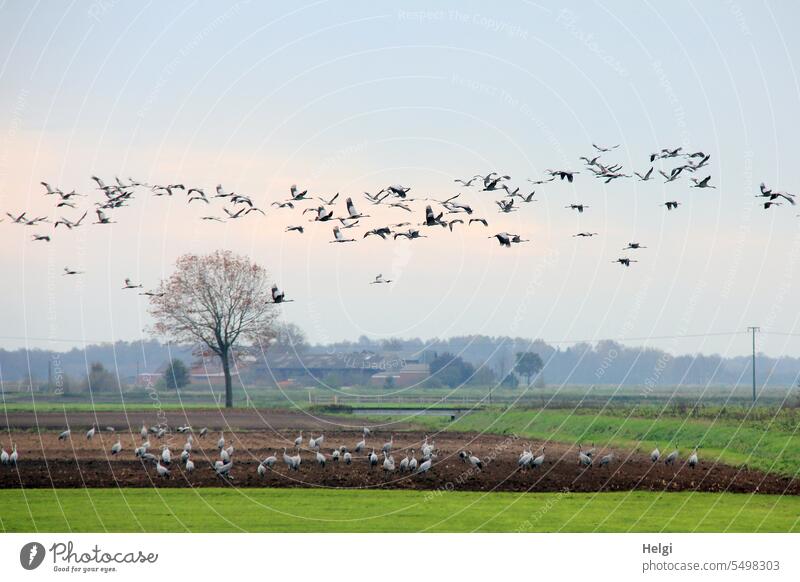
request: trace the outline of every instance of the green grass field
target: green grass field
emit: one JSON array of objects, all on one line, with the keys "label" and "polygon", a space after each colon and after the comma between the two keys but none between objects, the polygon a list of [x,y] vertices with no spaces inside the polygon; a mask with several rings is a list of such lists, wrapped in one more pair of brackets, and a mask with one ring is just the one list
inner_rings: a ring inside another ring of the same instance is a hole
[{"label": "green grass field", "polygon": [[208,489],[192,490],[158,489],[0,490],[0,529],[9,532],[415,532],[696,532],[800,532],[800,498],[783,496],[689,493],[654,493],[644,492],[589,494],[533,493],[522,494],[504,493],[315,490],[305,489]]},{"label": "green grass field", "polygon": [[[489,403],[535,407],[598,407],[607,405],[630,406],[644,403],[669,405],[681,403],[691,406],[699,402],[705,405],[732,405],[749,406],[750,390],[748,386],[662,386],[646,389],[640,386],[576,385],[510,388],[506,387],[467,385],[456,389],[444,387],[417,387],[389,390],[378,387],[364,386],[342,387],[335,390],[322,386],[292,387],[279,389],[274,386],[248,385],[246,390],[241,386],[234,386],[234,401],[238,406],[253,405],[262,408],[294,408],[312,405],[341,404],[360,407],[369,406],[459,406]],[[178,392],[160,387],[151,393],[142,388],[124,388],[123,392],[103,392],[94,394],[94,408],[85,392],[58,395],[45,391],[21,391],[8,385],[3,388],[2,401],[10,410],[29,411],[35,406],[39,411],[84,410],[114,410],[152,407],[155,395],[161,406],[171,408],[215,407],[224,391],[222,387],[193,384]],[[800,403],[800,390],[796,387],[769,387],[759,397],[759,406],[775,406],[788,402]]]},{"label": "green grass field", "polygon": [[[800,425],[793,411],[780,415],[772,422],[769,415],[760,414],[754,419],[719,417],[692,418],[663,415],[636,416],[635,411],[629,416],[619,410],[601,414],[591,410],[529,410],[512,409],[481,411],[465,415],[452,422],[445,418],[417,416],[408,419],[424,430],[471,431],[504,434],[514,434],[527,438],[569,443],[579,443],[640,449],[648,453],[656,444],[663,450],[677,445],[686,455],[697,444],[701,445],[700,453],[703,458],[737,466],[744,465],[758,470],[796,476],[800,468]],[[375,422],[386,422],[394,418],[377,414],[368,418]]]}]

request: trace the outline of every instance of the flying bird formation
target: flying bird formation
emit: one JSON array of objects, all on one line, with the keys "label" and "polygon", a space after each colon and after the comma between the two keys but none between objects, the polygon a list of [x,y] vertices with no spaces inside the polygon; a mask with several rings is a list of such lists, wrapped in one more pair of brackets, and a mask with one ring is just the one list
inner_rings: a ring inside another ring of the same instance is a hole
[{"label": "flying bird formation", "polygon": [[[519,186],[513,186],[511,175],[493,172],[453,180],[462,191],[443,199],[412,197],[412,187],[399,184],[386,185],[374,193],[364,192],[362,202],[382,211],[364,212],[353,196],[341,196],[338,192],[332,196],[315,196],[293,184],[283,198],[271,202],[271,212],[296,216],[298,221],[284,228],[294,236],[305,234],[309,227],[303,224],[332,223],[330,243],[366,243],[365,239],[398,240],[413,241],[438,237],[436,233],[489,228],[490,218],[475,215],[475,204],[465,199],[466,191],[472,191],[478,198],[491,197],[499,215],[518,213],[526,206],[539,200],[537,191],[521,192]],[[153,185],[130,178],[108,182],[97,176],[91,176],[98,201],[91,202],[90,196],[72,190],[68,192],[49,182],[41,181],[45,197],[54,199],[58,217],[31,215],[27,212],[6,212],[12,224],[39,227],[52,223],[54,232],[60,229],[70,231],[88,224],[86,215],[93,216],[92,225],[107,226],[117,224],[117,216],[142,192],[161,198],[184,197],[188,207],[198,206],[219,211],[198,217],[204,222],[231,222],[255,215],[266,215],[251,196],[227,190],[221,183],[212,189],[171,182]],[[703,151],[685,152],[682,147],[660,149],[649,155],[650,166],[627,174],[621,163],[606,159],[615,153],[620,144],[608,146],[592,143],[592,154],[579,156],[584,168],[576,169],[566,167],[546,169],[544,178],[526,180],[538,187],[556,188],[560,182],[577,183],[589,176],[608,184],[617,180],[655,181],[661,175],[664,184],[676,184],[688,176],[688,187],[706,190],[716,188],[707,170],[711,156]],[[769,188],[762,183],[757,197],[763,199],[764,209],[784,204],[795,205],[795,195]],[[491,235],[502,247],[509,248],[516,244],[536,241],[531,234],[502,231]],[[562,201],[562,206],[580,216],[592,216],[592,207],[584,201]],[[46,243],[56,240],[54,235],[39,231],[31,236],[33,242]],[[407,220],[385,223],[377,217],[399,212]],[[669,212],[677,211],[683,203],[677,199],[660,202]],[[615,258],[612,262],[627,267],[639,261],[626,256]],[[598,236],[598,232],[585,230],[571,236],[586,239]],[[79,275],[82,271],[65,267],[64,275]],[[126,280],[123,289],[142,288]],[[78,200],[88,199],[89,207],[79,208]],[[628,246],[625,251],[644,249],[644,245]],[[64,216],[72,208],[77,216]],[[150,291],[141,295],[157,295]]]}]

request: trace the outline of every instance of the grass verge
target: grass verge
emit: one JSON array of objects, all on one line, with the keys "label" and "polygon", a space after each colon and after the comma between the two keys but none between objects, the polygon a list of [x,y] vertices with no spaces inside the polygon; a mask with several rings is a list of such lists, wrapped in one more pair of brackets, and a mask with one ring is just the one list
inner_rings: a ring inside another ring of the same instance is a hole
[{"label": "grass verge", "polygon": [[0,490],[0,529],[7,532],[473,532],[800,532],[800,497],[697,493],[661,493],[639,492],[590,494],[558,493],[501,493],[323,490],[301,489],[233,489],[211,488],[191,490],[166,489]]}]

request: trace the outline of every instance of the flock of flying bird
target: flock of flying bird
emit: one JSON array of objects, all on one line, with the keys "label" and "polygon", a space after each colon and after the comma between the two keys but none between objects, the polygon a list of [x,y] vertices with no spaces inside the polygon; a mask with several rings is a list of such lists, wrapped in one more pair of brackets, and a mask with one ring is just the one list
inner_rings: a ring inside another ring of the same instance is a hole
[{"label": "flock of flying bird", "polygon": [[[406,220],[368,226],[357,235],[353,229],[363,227],[370,214],[358,210],[352,197],[346,197],[343,213],[336,206],[340,194],[330,197],[314,196],[292,184],[287,198],[271,203],[277,212],[296,212],[297,217],[310,223],[333,223],[331,243],[346,244],[371,237],[413,240],[427,237],[431,229],[455,230],[456,226],[489,228],[489,218],[475,216],[473,207],[461,198],[462,192],[444,199],[412,198],[409,187],[396,184],[382,188],[374,194],[365,191],[364,198],[369,204],[401,214]],[[582,171],[607,184],[615,180],[634,179],[645,182],[662,177],[665,183],[673,183],[688,175],[691,188],[712,189],[711,174],[703,175],[711,156],[701,151],[684,152],[682,147],[664,148],[649,155],[650,167],[642,172],[623,173],[622,164],[606,161],[602,158],[620,146],[606,147],[592,143],[593,153],[579,158],[584,164],[584,170],[548,169],[545,178],[527,181],[536,187],[558,180],[572,183]],[[212,208],[217,201],[222,201],[222,213],[202,215],[201,220],[219,222],[238,220],[253,214],[266,214],[249,196],[227,191],[220,183],[211,194],[203,188],[186,186],[180,183],[152,185],[129,178],[127,182],[118,178],[110,184],[95,175],[91,177],[102,197],[93,207],[96,225],[114,225],[112,214],[129,205],[138,190],[145,189],[157,197],[184,195],[188,205]],[[515,213],[535,199],[536,191],[520,192],[520,186],[512,187],[510,176],[493,172],[453,181],[463,188],[501,196],[495,201],[499,214]],[[85,224],[90,212],[87,208],[76,220],[61,216],[54,220],[46,216],[29,216],[27,212],[6,214],[16,224],[32,227],[53,223],[53,230],[73,230]],[[56,198],[56,209],[78,209],[77,199],[86,196],[73,190],[68,192],[43,181],[44,195]],[[762,183],[757,197],[764,199],[764,210],[784,203],[795,204],[795,195],[771,189]],[[529,242],[523,235],[504,231],[490,235],[503,247]],[[565,208],[583,215],[591,206],[577,201],[568,203]],[[309,226],[295,223],[286,227],[285,232],[303,234]],[[626,267],[638,261],[626,255],[611,261]],[[683,203],[677,200],[661,202],[668,212],[676,210]],[[426,204],[420,223],[413,220],[419,210],[413,206],[421,200]],[[638,242],[628,242],[621,251],[632,251],[647,248]],[[52,234],[33,233],[33,241],[51,242]],[[572,236],[581,238],[597,237],[599,232],[581,231]],[[275,303],[287,301],[276,287],[272,292]],[[84,272],[65,266],[63,275],[78,275]],[[123,289],[138,289],[142,287],[126,279]],[[379,275],[371,283],[392,283]],[[656,162],[664,167],[654,174]],[[155,295],[154,292],[141,291],[141,295]]]},{"label": "flock of flying bird", "polygon": [[[371,433],[369,427],[363,427],[363,438],[351,450],[346,445],[340,445],[331,449],[329,455],[322,451],[325,441],[324,433],[308,439],[306,451],[312,455],[312,461],[323,468],[330,462],[351,466],[356,458],[367,464],[369,471],[381,467],[385,477],[395,473],[426,474],[431,470],[439,454],[434,441],[429,441],[427,434],[420,445],[420,458],[416,459],[416,448],[405,449],[405,455],[398,464],[392,454],[395,447],[394,434],[380,447],[380,457],[375,447],[367,447],[367,440]],[[144,463],[154,464],[158,477],[170,478],[173,463],[179,459],[185,473],[191,473],[196,469],[192,456],[194,442],[194,431],[191,426],[177,426],[177,432],[188,435],[176,460],[167,444],[160,445],[160,454],[150,452],[153,446],[149,438],[161,439],[169,433],[163,426],[148,427],[143,424],[140,431],[141,442],[134,450],[134,455]],[[216,445],[219,456],[210,467],[217,475],[232,480],[234,446],[228,443],[222,431]],[[529,445],[524,447],[518,458],[517,466],[519,470],[538,469],[545,463],[545,447],[536,455]],[[293,455],[287,452],[287,447],[283,447],[281,458],[288,470],[299,471],[302,463],[301,451],[305,442],[302,430],[294,441]],[[594,446],[585,450],[579,445],[577,463],[581,468],[591,468],[595,464],[596,450]],[[469,450],[461,450],[458,454],[461,461],[479,472],[485,468],[483,461]],[[259,477],[263,477],[279,463],[278,451],[259,462],[256,470]],[[15,443],[11,453],[0,448],[0,464],[16,466],[20,460]],[[614,452],[601,456],[597,464],[601,467],[608,467],[615,462]],[[663,459],[665,465],[676,465],[679,458],[679,451],[675,449]],[[694,448],[686,463],[692,470],[698,465],[698,447]],[[113,457],[123,452],[122,439],[117,438],[109,451]],[[654,464],[662,460],[662,453],[657,446],[649,455],[650,461]],[[86,440],[92,440],[99,431],[94,424],[85,434]],[[58,440],[71,439],[71,429],[59,433]],[[198,431],[198,438],[205,438],[208,434],[208,428],[204,427]],[[115,432],[114,427],[106,427],[107,432]]]}]

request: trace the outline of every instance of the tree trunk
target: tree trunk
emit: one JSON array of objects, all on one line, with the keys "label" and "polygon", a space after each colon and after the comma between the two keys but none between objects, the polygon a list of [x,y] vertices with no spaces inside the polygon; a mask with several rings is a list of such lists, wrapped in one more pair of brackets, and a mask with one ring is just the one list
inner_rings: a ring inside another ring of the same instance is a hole
[{"label": "tree trunk", "polygon": [[221,358],[225,382],[225,408],[233,408],[232,382],[229,357],[227,348],[221,352],[220,358]]}]

